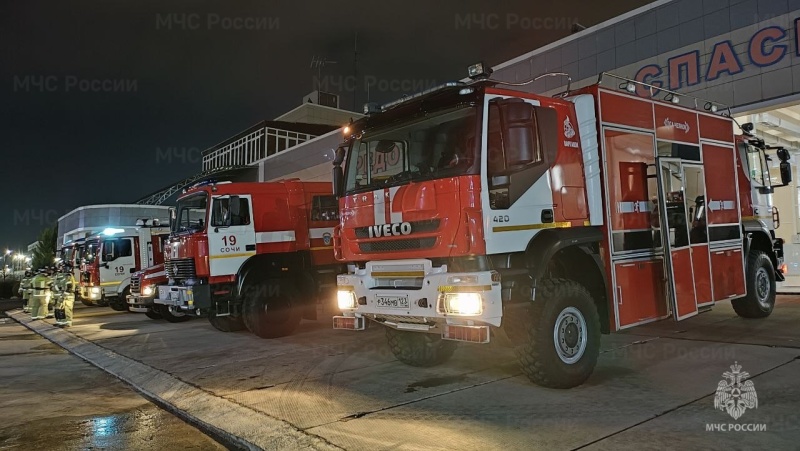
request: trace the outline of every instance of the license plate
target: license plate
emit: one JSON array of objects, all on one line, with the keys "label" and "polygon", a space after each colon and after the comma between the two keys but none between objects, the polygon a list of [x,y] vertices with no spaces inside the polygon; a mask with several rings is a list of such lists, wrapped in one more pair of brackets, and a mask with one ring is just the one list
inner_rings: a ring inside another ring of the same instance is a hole
[{"label": "license plate", "polygon": [[377,307],[394,308],[409,308],[409,302],[407,296],[377,296]]}]

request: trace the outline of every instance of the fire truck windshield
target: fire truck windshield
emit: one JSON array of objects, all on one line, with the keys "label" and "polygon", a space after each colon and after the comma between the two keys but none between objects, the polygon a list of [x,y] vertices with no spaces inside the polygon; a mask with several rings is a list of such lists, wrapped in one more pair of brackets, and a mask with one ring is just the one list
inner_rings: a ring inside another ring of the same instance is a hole
[{"label": "fire truck windshield", "polygon": [[476,172],[476,156],[480,141],[476,107],[459,107],[411,121],[404,122],[376,130],[367,130],[363,137],[354,140],[349,152],[346,173],[345,193],[358,192],[405,184],[411,181],[434,179]]},{"label": "fire truck windshield", "polygon": [[83,252],[83,257],[84,262],[88,263],[92,263],[95,259],[97,255],[99,248],[99,242],[92,242],[86,244]]},{"label": "fire truck windshield", "polygon": [[178,201],[176,206],[177,218],[173,226],[173,232],[197,232],[205,229],[207,204],[208,200],[207,194],[204,192],[189,196]]}]

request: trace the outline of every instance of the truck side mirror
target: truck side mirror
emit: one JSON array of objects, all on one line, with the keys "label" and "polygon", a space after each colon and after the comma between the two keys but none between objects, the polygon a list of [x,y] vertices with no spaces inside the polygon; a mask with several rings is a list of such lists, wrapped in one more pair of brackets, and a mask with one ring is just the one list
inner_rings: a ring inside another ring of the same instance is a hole
[{"label": "truck side mirror", "polygon": [[784,186],[788,185],[792,180],[792,175],[791,164],[787,161],[781,161],[780,165],[780,169],[781,181]]},{"label": "truck side mirror", "polygon": [[342,196],[343,190],[344,175],[342,167],[339,165],[334,165],[332,173],[332,177],[333,193],[336,199],[338,199]]},{"label": "truck side mirror", "polygon": [[534,146],[537,140],[535,133],[536,127],[534,106],[522,100],[523,99],[506,99],[498,102],[500,113],[502,136],[507,168],[528,164],[534,161]]},{"label": "truck side mirror", "polygon": [[333,164],[339,166],[342,164],[346,155],[347,148],[343,145],[337,148],[334,153],[334,157]]},{"label": "truck side mirror", "polygon": [[174,230],[175,229],[176,215],[176,211],[175,207],[169,207],[169,214],[170,230]]}]

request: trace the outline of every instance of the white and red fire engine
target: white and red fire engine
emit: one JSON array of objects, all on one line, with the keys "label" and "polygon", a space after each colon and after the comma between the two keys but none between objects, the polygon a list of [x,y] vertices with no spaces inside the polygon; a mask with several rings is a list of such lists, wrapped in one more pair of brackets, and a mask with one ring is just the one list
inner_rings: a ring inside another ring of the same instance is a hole
[{"label": "white and red fire engine", "polygon": [[248,330],[264,339],[291,334],[302,318],[316,319],[318,303],[326,299],[333,303],[337,275],[343,267],[333,257],[332,231],[338,220],[338,206],[332,195],[330,184],[285,180],[275,182],[255,183],[203,182],[191,188],[178,199],[166,252],[165,270],[170,282],[159,287],[155,303],[163,305],[171,314],[207,315],[212,325],[221,331]]},{"label": "white and red fire engine", "polygon": [[[350,267],[338,280],[338,304],[344,315],[334,317],[334,329],[363,330],[366,318],[384,325],[393,354],[407,364],[429,367],[449,359],[458,341],[485,343],[496,337],[516,347],[523,370],[533,382],[552,388],[580,385],[593,371],[599,352],[600,335],[672,316],[676,320],[685,319],[724,300],[731,300],[739,316],[764,317],[772,312],[783,249],[768,224],[759,217],[742,218],[740,203],[750,199],[749,182],[737,168],[744,154],[737,149],[732,118],[715,112],[723,106],[604,73],[597,84],[550,98],[520,90],[531,82],[514,84],[490,79],[479,64],[470,69],[472,83],[452,83],[388,105],[345,128],[346,142],[338,149],[334,163],[334,191],[339,198],[340,222],[334,233],[336,257]],[[786,184],[790,173],[784,160],[782,174]]]},{"label": "white and red fire engine", "polygon": [[109,227],[100,233],[87,237],[84,243],[84,256],[82,264],[80,281],[82,301],[90,305],[107,305],[118,311],[124,311],[128,309],[127,297],[131,290],[131,274],[162,261],[163,251],[163,240],[169,235],[169,228],[160,225],[156,219],[149,223],[141,219],[135,227]]}]

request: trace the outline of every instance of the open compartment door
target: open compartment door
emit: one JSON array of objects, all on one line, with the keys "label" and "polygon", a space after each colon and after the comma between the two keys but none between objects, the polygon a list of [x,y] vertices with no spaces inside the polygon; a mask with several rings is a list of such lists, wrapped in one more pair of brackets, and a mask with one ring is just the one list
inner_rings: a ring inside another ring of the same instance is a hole
[{"label": "open compartment door", "polygon": [[686,201],[686,181],[682,163],[680,159],[670,158],[657,158],[659,194],[660,232],[663,236],[664,253],[668,296],[675,320],[681,320],[696,315],[698,311],[694,276],[688,212]]}]

